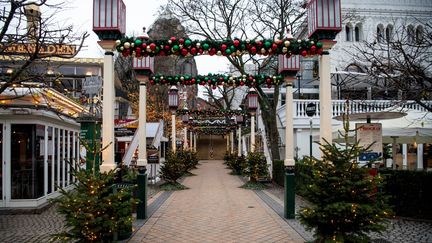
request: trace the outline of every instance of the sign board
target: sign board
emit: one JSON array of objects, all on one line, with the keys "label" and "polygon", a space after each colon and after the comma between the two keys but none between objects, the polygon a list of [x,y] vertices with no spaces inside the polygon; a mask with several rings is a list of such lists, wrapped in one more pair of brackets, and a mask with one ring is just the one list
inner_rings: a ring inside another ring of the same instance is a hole
[{"label": "sign board", "polygon": [[360,154],[359,161],[367,161],[374,160],[381,157],[383,153],[382,142],[382,123],[356,123],[356,140],[359,141],[359,146],[367,147],[373,143],[373,145],[368,149],[371,151],[364,153]]},{"label": "sign board", "polygon": [[314,103],[308,103],[306,107],[306,112],[307,116],[311,117],[315,115],[316,111],[316,104]]},{"label": "sign board", "polygon": [[102,86],[102,81],[101,77],[97,76],[93,76],[89,77],[86,77],[84,81],[83,79],[82,86],[82,92],[87,94],[92,95],[97,94],[100,90]]},{"label": "sign board", "polygon": [[[74,56],[76,53],[76,46],[72,45],[60,44],[43,44],[39,46],[38,54],[43,55],[59,55]],[[5,47],[4,53],[15,55],[21,55],[25,54],[30,55],[35,53],[36,51],[36,44],[34,43],[25,43],[21,44],[6,44]],[[0,43],[0,48],[3,48],[3,44]]]},{"label": "sign board", "polygon": [[156,149],[147,149],[147,160],[149,164],[155,164],[159,163],[159,151]]}]

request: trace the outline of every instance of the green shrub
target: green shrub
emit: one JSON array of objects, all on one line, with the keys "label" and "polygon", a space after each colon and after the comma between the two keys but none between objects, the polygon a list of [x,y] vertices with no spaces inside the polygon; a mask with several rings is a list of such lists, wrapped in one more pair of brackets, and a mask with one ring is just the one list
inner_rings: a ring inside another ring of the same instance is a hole
[{"label": "green shrub", "polygon": [[246,165],[247,165],[243,172],[243,174],[250,177],[250,181],[252,182],[256,182],[259,178],[267,177],[268,175],[268,167],[264,153],[258,152],[250,152],[247,157],[247,161]]},{"label": "green shrub", "polygon": [[169,152],[167,155],[166,160],[161,166],[160,169],[161,178],[167,182],[167,183],[171,183],[176,184],[178,179],[183,175],[185,171],[185,167],[183,159],[176,153]]},{"label": "green shrub", "polygon": [[245,156],[243,155],[239,156],[241,157],[234,156],[231,161],[230,160],[229,166],[232,170],[233,174],[237,175],[241,175],[246,167],[247,166],[247,162]]},{"label": "green shrub", "polygon": [[177,155],[181,161],[182,159],[184,166],[184,173],[190,172],[193,168],[194,170],[198,164],[198,161],[196,153],[189,151],[179,151],[177,154]]},{"label": "green shrub", "polygon": [[379,171],[385,180],[383,192],[390,196],[389,204],[392,206],[394,211],[397,216],[410,217],[426,219],[432,219],[432,172],[399,170],[394,170],[384,169]]}]

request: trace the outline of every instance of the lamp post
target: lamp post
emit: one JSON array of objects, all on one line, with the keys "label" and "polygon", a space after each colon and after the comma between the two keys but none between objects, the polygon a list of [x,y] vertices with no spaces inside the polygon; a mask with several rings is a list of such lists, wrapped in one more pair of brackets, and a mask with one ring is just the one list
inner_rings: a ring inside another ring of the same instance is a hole
[{"label": "lamp post", "polygon": [[171,148],[174,153],[176,152],[176,122],[175,113],[178,107],[179,102],[179,98],[177,86],[172,85],[169,91],[168,98],[169,107],[172,112],[171,121],[172,119],[172,132],[171,130],[172,141]]},{"label": "lamp post", "polygon": [[192,126],[193,124],[193,117],[191,116],[189,116],[190,132],[190,140],[189,147],[192,152],[196,152],[194,146],[194,131]]},{"label": "lamp post", "polygon": [[[139,91],[139,118],[138,141],[139,141],[137,165],[138,169],[137,181],[138,187],[138,197],[140,201],[137,206],[137,219],[143,219],[147,218],[147,163],[148,165],[147,156],[147,148],[146,125],[146,83],[148,82],[150,74],[153,73],[154,67],[154,57],[142,57],[140,58],[134,57],[133,62],[133,68],[136,74],[136,77],[139,82],[140,86]],[[145,28],[143,28],[144,34],[136,38],[143,40],[149,38],[145,31]]]},{"label": "lamp post", "polygon": [[294,182],[295,176],[294,172],[295,166],[294,153],[293,110],[293,83],[296,77],[296,73],[300,70],[300,56],[289,56],[279,55],[279,73],[283,75],[286,87],[285,119],[285,156],[284,163],[285,169],[284,186],[285,190],[284,201],[284,214],[285,218],[293,219],[295,215],[295,186]]},{"label": "lamp post", "polygon": [[100,172],[106,172],[117,167],[114,160],[114,102],[115,98],[114,83],[114,67],[113,59],[116,40],[120,39],[124,35],[126,28],[126,7],[122,0],[115,0],[107,2],[109,6],[105,6],[106,1],[102,0],[93,0],[93,30],[98,36],[100,40],[98,43],[105,52],[103,70],[103,95],[102,126],[102,148],[106,148],[102,152],[102,159],[103,163],[100,167]]},{"label": "lamp post", "polygon": [[[243,124],[244,118],[243,114],[240,114],[236,115],[236,122],[238,126],[238,157],[240,157],[242,155],[241,150],[242,150],[241,143],[241,125]],[[239,111],[242,111],[241,108],[238,108]]]},{"label": "lamp post", "polygon": [[255,117],[256,111],[258,107],[258,95],[255,88],[251,87],[253,88],[250,88],[247,99],[248,99],[247,105],[248,103],[248,108],[251,114],[251,145],[250,150],[251,152],[255,152]]},{"label": "lamp post", "polygon": [[336,36],[342,29],[341,1],[312,0],[307,3],[306,9],[307,8],[308,33],[310,39],[316,39],[323,43],[324,52],[319,58],[319,63],[320,91],[319,95],[320,99],[320,141],[323,145],[326,139],[330,143],[332,140],[332,127],[331,123],[332,119],[331,89],[330,60],[329,51],[336,42],[334,40]]},{"label": "lamp post", "polygon": [[186,113],[182,115],[182,121],[184,125],[183,131],[184,135],[183,142],[183,150],[187,150],[188,146],[187,139],[187,125],[189,121],[188,109],[185,104],[183,111]]}]

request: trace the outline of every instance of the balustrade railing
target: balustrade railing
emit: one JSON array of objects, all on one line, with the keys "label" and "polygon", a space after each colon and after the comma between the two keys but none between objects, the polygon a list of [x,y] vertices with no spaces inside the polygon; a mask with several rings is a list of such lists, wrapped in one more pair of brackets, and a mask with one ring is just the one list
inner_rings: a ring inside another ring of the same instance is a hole
[{"label": "balustrade railing", "polygon": [[[413,101],[402,101],[380,100],[350,100],[348,109],[346,100],[332,100],[332,116],[338,116],[348,111],[350,114],[364,112],[396,111],[400,111],[402,108],[406,108],[426,112],[426,109],[417,103]],[[294,118],[299,118],[308,117],[306,113],[306,106],[311,103],[315,104],[317,108],[315,115],[312,117],[319,117],[320,113],[319,100],[310,100],[296,99],[293,103]],[[286,108],[280,107],[278,111],[284,110]],[[432,101],[428,101],[429,105],[432,105]]]}]

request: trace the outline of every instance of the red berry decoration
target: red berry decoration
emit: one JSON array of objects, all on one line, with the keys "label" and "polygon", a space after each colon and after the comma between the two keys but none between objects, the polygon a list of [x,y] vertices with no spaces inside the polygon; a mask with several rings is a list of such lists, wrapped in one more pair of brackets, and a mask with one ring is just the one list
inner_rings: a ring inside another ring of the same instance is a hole
[{"label": "red berry decoration", "polygon": [[184,44],[185,40],[182,38],[180,38],[179,41],[180,44]]}]

